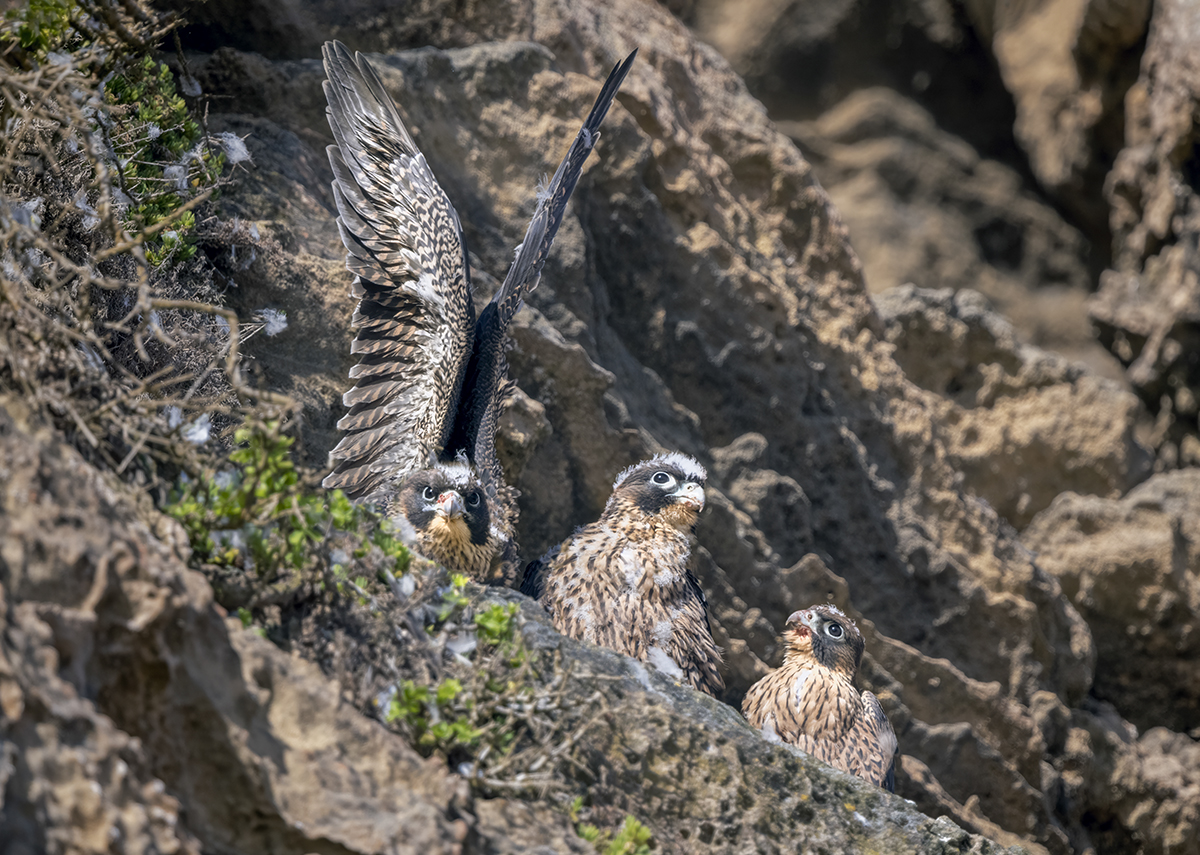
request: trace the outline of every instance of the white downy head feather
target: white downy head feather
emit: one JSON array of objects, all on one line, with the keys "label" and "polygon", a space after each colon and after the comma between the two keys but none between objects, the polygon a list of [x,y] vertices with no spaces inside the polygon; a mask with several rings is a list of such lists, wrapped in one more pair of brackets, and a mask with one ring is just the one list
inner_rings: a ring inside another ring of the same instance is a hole
[{"label": "white downy head feather", "polygon": [[657,454],[652,458],[630,466],[620,472],[613,483],[613,490],[617,489],[630,475],[644,467],[648,468],[656,465],[665,466],[671,466],[679,470],[686,479],[702,483],[706,480],[707,476],[706,470],[700,463],[690,456],[679,452],[671,452],[664,454]]}]

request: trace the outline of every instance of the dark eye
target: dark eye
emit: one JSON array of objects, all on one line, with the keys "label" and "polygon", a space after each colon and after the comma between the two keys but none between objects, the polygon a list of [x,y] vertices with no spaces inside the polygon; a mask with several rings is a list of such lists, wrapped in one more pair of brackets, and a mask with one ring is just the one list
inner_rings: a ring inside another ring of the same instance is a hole
[{"label": "dark eye", "polygon": [[434,501],[437,497],[435,492],[432,487],[426,486],[423,491],[422,496],[426,501]]},{"label": "dark eye", "polygon": [[653,483],[662,485],[670,482],[671,477],[668,473],[660,471],[655,474],[652,478]]},{"label": "dark eye", "polygon": [[831,637],[836,639],[843,637],[843,629],[838,623],[831,623],[826,626],[826,633]]},{"label": "dark eye", "polygon": [[477,492],[473,492],[468,496],[467,501],[468,506],[472,507],[476,507],[480,505],[481,499],[481,495]]}]

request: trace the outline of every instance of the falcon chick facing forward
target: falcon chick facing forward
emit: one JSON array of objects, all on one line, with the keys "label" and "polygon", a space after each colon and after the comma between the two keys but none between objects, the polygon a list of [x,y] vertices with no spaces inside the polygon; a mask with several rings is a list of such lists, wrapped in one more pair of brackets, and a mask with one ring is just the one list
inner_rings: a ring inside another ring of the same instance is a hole
[{"label": "falcon chick facing forward", "polygon": [[628,468],[617,476],[613,492],[599,520],[578,530],[573,536],[527,567],[521,590],[541,602],[557,629],[565,635],[598,644],[651,664],[679,681],[716,697],[725,688],[719,670],[721,656],[710,630],[704,593],[688,567],[692,531],[704,503],[705,469],[690,456],[671,452]]},{"label": "falcon chick facing forward", "polygon": [[494,442],[501,406],[511,389],[504,352],[508,325],[526,296],[536,285],[584,163],[599,138],[599,128],[637,52],[614,68],[549,185],[537,193],[534,214],[501,288],[476,318],[461,222],[370,63],[337,41],[324,44],[326,112],[336,143],[328,147],[339,226],[358,303],[351,323],[357,334],[351,349],[360,359],[349,374],[356,384],[342,398],[349,412],[337,423],[344,436],[330,454],[333,470],[322,485],[343,490],[352,499],[376,502],[388,515],[400,515],[416,533],[416,549],[452,570],[486,582],[514,583],[518,567],[515,537],[518,491],[505,485]]},{"label": "falcon chick facing forward", "polygon": [[835,767],[894,792],[895,753],[898,745],[895,733],[876,696],[867,690],[860,694],[852,683],[864,651],[864,639],[852,620],[831,604],[794,612],[788,619],[783,638],[787,648],[782,666],[751,686],[743,701],[742,710],[749,723],[761,729],[767,738],[794,745]]},{"label": "falcon chick facing forward", "polygon": [[511,578],[497,579],[491,572],[492,565],[515,560],[511,525],[508,519],[494,519],[499,504],[490,499],[482,482],[466,462],[443,463],[421,470],[409,477],[394,504],[412,529],[409,535],[416,550],[455,572],[464,572],[476,580],[508,582]]}]

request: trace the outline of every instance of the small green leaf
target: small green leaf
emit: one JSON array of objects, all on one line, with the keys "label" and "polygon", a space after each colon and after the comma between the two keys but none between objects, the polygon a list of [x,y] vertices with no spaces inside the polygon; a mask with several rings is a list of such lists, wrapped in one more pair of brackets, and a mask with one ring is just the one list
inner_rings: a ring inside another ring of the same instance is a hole
[{"label": "small green leaf", "polygon": [[451,702],[462,692],[463,688],[461,684],[457,679],[449,678],[438,687],[436,695],[436,700],[439,706],[443,706]]}]

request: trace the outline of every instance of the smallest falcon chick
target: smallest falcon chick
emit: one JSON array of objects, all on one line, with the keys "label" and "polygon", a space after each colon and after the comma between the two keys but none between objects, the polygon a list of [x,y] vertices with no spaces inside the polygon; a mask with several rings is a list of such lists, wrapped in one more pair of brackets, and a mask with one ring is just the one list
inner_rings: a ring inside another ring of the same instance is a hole
[{"label": "smallest falcon chick", "polygon": [[569,637],[601,645],[650,664],[684,684],[717,697],[725,688],[719,670],[721,655],[711,633],[704,593],[688,566],[693,528],[704,505],[705,469],[690,456],[670,452],[632,466],[618,474],[612,494],[599,520],[586,526],[527,568],[520,590],[538,600],[548,612],[556,629]]},{"label": "smallest falcon chick", "polygon": [[403,517],[411,527],[416,551],[479,582],[510,585],[513,580],[506,577],[515,563],[512,533],[505,530],[503,518],[493,513],[494,505],[480,479],[465,460],[441,463],[416,473],[408,479],[394,503],[403,513]]},{"label": "smallest falcon chick", "polygon": [[760,728],[767,739],[791,744],[833,766],[894,792],[895,755],[898,745],[896,735],[876,696],[867,690],[861,693],[852,684],[866,645],[854,622],[833,605],[824,605],[794,612],[788,619],[783,637],[786,647],[783,665],[752,686],[744,698],[741,710],[751,725]]}]

